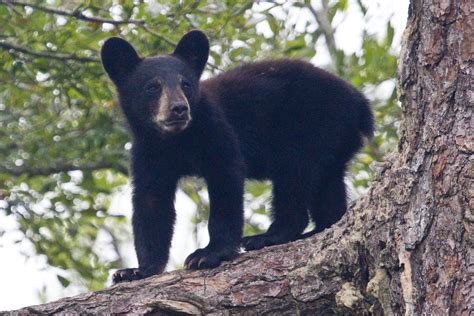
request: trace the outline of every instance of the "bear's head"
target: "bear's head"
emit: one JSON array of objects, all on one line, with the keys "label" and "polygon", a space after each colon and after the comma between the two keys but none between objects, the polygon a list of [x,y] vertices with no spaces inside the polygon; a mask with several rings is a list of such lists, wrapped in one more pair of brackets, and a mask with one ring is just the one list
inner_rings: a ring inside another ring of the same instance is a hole
[{"label": "bear's head", "polygon": [[205,34],[198,30],[194,30],[184,35],[177,45],[173,53],[169,55],[141,58],[132,45],[122,38],[114,37],[107,40],[102,47],[101,55],[104,68],[116,86],[120,99],[120,103],[132,129],[137,130],[158,129],[164,133],[177,133],[187,128],[192,119],[192,109],[199,97],[199,79],[203,71],[209,55],[209,43]]}]

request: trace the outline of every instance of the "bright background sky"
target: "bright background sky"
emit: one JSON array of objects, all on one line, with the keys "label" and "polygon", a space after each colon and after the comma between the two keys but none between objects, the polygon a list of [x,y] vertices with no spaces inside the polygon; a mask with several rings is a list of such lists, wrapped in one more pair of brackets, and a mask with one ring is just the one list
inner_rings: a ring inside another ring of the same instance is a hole
[{"label": "bright background sky", "polygon": [[[47,301],[55,300],[62,297],[78,294],[82,287],[72,285],[65,289],[60,284],[56,276],[58,271],[48,266],[44,256],[31,256],[34,252],[31,244],[26,241],[15,243],[14,241],[21,238],[21,234],[16,231],[17,225],[13,219],[0,214],[0,222],[2,227],[6,232],[1,236],[0,249],[0,310],[10,310],[41,303],[41,292],[45,293]],[[192,228],[191,219],[195,210],[195,206],[185,194],[179,192],[176,200],[177,218],[177,223],[172,246],[169,266],[182,265],[184,260],[196,247],[207,244],[208,238],[204,229],[199,230],[200,245],[196,245],[194,238],[191,232]],[[392,1],[375,0],[363,2],[368,6],[369,21],[367,25],[369,32],[384,35],[386,22],[390,19],[395,29],[394,43],[399,43],[406,22],[408,6],[408,0]],[[337,45],[348,53],[353,53],[355,49],[361,46],[361,36],[363,28],[363,17],[352,0],[350,10],[343,16],[336,16],[334,21],[335,25],[339,25],[335,36]],[[117,193],[111,206],[111,211],[130,216],[130,191],[128,187],[121,192]],[[317,44],[317,54],[311,61],[317,65],[326,65],[329,61],[329,55],[324,46],[324,41],[319,40]],[[135,254],[131,244],[125,245],[122,253],[130,254],[126,259],[128,266],[136,266]],[[303,21],[312,19],[311,15],[302,13],[291,17]],[[268,31],[265,22],[257,28],[263,35]],[[107,256],[107,250],[104,246],[104,256]]]}]

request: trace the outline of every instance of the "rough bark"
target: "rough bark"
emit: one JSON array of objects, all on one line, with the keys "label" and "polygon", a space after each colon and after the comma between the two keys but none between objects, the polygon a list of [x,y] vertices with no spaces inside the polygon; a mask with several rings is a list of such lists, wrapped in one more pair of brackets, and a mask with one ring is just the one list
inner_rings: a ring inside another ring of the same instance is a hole
[{"label": "rough bark", "polygon": [[355,203],[341,221],[330,229],[308,239],[244,254],[235,260],[213,270],[191,272],[178,271],[127,284],[121,284],[93,293],[89,293],[43,305],[28,307],[16,312],[53,313],[86,312],[137,313],[152,312],[165,315],[180,312],[194,314],[204,313],[225,314],[348,314],[469,315],[474,309],[474,153],[472,72],[474,28],[471,2],[467,0],[450,0],[428,1],[417,0],[410,3],[409,18],[399,63],[399,93],[404,116],[400,131],[401,138],[398,153],[392,155],[379,167],[378,174],[369,193]]}]

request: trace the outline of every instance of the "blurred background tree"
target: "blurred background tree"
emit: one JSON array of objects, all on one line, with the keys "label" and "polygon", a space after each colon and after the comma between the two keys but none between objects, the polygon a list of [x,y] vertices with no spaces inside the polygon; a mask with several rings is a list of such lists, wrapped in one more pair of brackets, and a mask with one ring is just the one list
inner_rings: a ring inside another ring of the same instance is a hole
[{"label": "blurred background tree", "polygon": [[[346,79],[365,92],[373,104],[377,121],[377,132],[352,165],[348,180],[354,197],[365,190],[374,172],[370,163],[380,161],[397,143],[397,127],[400,111],[396,103],[395,76],[398,43],[394,43],[394,29],[389,19],[381,30],[363,30],[360,45],[350,54],[341,48],[337,39],[339,26],[344,24],[349,8],[358,12],[363,22],[369,18],[367,1],[327,0],[303,1],[142,1],[103,0],[73,1],[0,1],[0,218],[15,224],[8,228],[0,226],[0,235],[15,232],[14,242],[29,243],[35,251],[27,256],[44,256],[64,289],[74,285],[74,291],[99,289],[105,286],[111,270],[122,266],[133,251],[123,251],[123,245],[131,242],[130,223],[122,204],[111,210],[111,204],[126,193],[128,186],[127,157],[131,146],[126,124],[117,106],[112,83],[107,79],[99,60],[100,45],[110,36],[122,36],[132,43],[143,56],[171,52],[176,42],[188,30],[198,28],[207,33],[211,42],[211,53],[205,78],[241,63],[264,58],[290,57],[310,60]],[[248,181],[246,190],[246,235],[262,231],[268,223],[267,213],[270,196],[270,184]],[[194,239],[206,224],[208,208],[206,189],[202,181],[185,179],[180,188],[196,205],[194,216]]]}]

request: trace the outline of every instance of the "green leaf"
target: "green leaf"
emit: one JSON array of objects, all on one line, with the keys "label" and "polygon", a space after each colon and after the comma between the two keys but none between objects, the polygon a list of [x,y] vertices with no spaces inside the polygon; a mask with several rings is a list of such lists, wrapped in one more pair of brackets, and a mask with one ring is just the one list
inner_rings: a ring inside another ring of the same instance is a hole
[{"label": "green leaf", "polygon": [[69,286],[71,282],[66,278],[60,275],[57,275],[57,278],[63,287],[65,288]]},{"label": "green leaf", "polygon": [[266,14],[267,20],[267,21],[273,34],[276,36],[278,36],[280,27],[276,19],[272,14],[268,13]]},{"label": "green leaf", "polygon": [[386,34],[385,41],[385,45],[388,49],[392,45],[394,36],[394,30],[393,26],[392,26],[390,21],[388,21],[387,23]]}]

